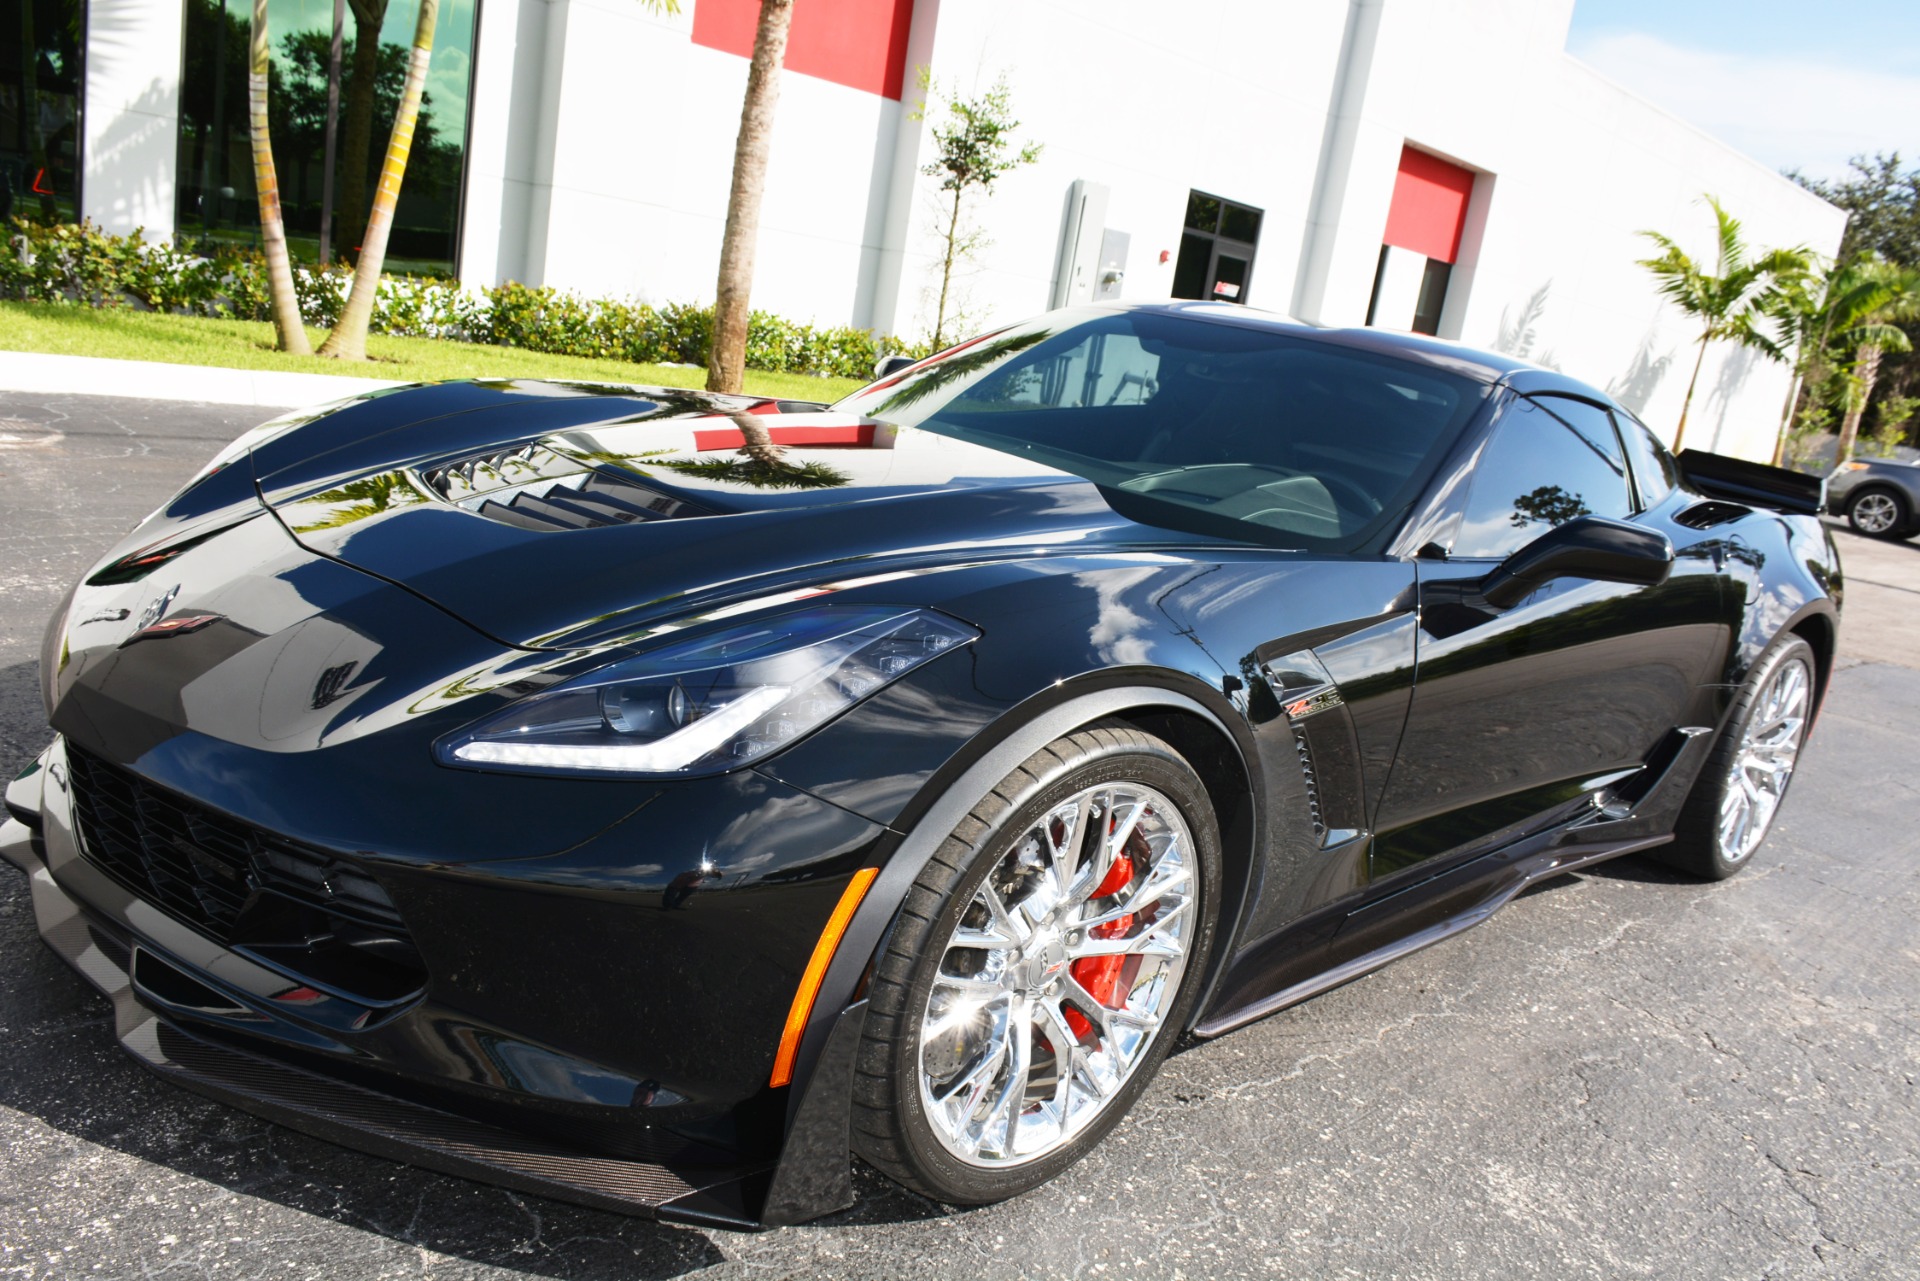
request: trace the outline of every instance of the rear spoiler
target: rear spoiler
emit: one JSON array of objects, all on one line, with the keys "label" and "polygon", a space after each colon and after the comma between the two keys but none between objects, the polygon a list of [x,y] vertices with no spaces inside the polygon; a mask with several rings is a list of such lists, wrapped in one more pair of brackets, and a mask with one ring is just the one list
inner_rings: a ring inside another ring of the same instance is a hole
[{"label": "rear spoiler", "polygon": [[1677,457],[1684,478],[1692,488],[1712,497],[1794,514],[1820,515],[1824,504],[1824,480],[1820,477],[1704,451],[1683,450]]}]

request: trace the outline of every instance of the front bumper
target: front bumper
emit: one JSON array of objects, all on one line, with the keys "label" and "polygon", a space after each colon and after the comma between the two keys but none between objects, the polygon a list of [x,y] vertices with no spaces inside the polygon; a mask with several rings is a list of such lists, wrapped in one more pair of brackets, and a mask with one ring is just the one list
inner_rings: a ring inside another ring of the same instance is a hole
[{"label": "front bumper", "polygon": [[[80,853],[65,743],[56,741],[34,769],[7,790],[9,817],[0,833],[0,853],[28,873],[38,928],[48,946],[113,1003],[117,1041],[140,1065],[177,1084],[303,1132],[394,1160],[609,1211],[734,1228],[802,1221],[852,1204],[845,1106],[864,1005],[839,1017],[793,1087],[748,1100],[712,1099],[678,1107],[691,1123],[658,1125],[636,1114],[657,1100],[635,1098],[624,1109],[596,1108],[555,1096],[563,1057],[491,1029],[494,1060],[526,1068],[528,1077],[477,1090],[453,1064],[435,1081],[424,1049],[434,1041],[475,1045],[490,1031],[463,1023],[431,997],[359,1034],[353,1004],[330,994],[307,994],[292,1014],[277,1003],[289,990],[290,976],[218,944],[137,896]],[[737,1130],[736,1144],[714,1137]]]},{"label": "front bumper", "polygon": [[64,892],[43,866],[30,875],[37,924],[47,945],[111,1001],[118,1043],[140,1064],[164,1079],[302,1132],[402,1162],[609,1211],[725,1226],[754,1226],[773,1163],[732,1166],[689,1166],[602,1157],[338,1081],[192,1032],[156,1008],[149,984],[169,978],[183,986],[198,981],[146,947],[116,933]]}]

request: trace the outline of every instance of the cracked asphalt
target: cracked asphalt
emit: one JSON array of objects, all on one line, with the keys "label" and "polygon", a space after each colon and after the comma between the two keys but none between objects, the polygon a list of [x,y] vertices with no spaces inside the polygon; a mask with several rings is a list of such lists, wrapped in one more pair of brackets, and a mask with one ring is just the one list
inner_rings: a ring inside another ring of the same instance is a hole
[{"label": "cracked asphalt", "polygon": [[[1920,791],[1915,769],[1920,700],[1920,544],[1879,545],[1842,535],[1851,581],[1843,667],[1776,831],[1742,877],[1702,886],[1633,858],[1538,887],[1476,930],[1291,1011],[1173,1057],[1136,1112],[1092,1158],[1047,1187],[998,1207],[951,1213],[859,1171],[857,1208],[819,1224],[755,1235],[652,1225],[418,1171],[306,1138],[156,1082],[113,1049],[106,1005],[38,943],[22,878],[0,867],[0,1278],[605,1278],[855,1276],[1734,1278],[1920,1278]],[[41,626],[67,580],[263,410],[0,393],[0,766],[13,771],[44,743],[34,670]]]}]

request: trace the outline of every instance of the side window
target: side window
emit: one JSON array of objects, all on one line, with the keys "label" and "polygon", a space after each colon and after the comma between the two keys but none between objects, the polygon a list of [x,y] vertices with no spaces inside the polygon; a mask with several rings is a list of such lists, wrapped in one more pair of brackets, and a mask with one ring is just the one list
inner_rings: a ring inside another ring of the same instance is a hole
[{"label": "side window", "polygon": [[1585,514],[1624,519],[1633,511],[1622,453],[1607,412],[1585,403],[1555,397],[1552,410],[1537,401],[1518,396],[1507,408],[1478,461],[1461,526],[1450,554],[1462,558],[1503,558],[1553,527]]},{"label": "side window", "polygon": [[1680,477],[1678,464],[1674,457],[1650,430],[1629,415],[1619,414],[1616,419],[1640,493],[1642,509],[1658,504],[1678,487]]},{"label": "side window", "polygon": [[1624,479],[1626,470],[1621,446],[1610,413],[1599,405],[1565,396],[1541,395],[1533,398],[1534,402],[1558,418],[1607,460]]}]

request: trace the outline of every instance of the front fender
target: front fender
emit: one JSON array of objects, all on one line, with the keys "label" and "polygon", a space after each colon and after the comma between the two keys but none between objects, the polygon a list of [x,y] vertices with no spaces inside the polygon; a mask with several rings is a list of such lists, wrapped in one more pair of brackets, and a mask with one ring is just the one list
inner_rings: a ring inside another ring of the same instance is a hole
[{"label": "front fender", "polygon": [[[1095,722],[1124,713],[1167,711],[1199,717],[1242,753],[1250,750],[1243,721],[1165,684],[1088,682],[1036,695],[996,722],[987,742],[951,778],[943,770],[909,809],[905,826],[839,944],[820,989],[800,1045],[787,1114],[787,1131],[761,1220],[769,1225],[800,1222],[847,1206],[854,1200],[848,1154],[853,1065],[867,1010],[861,989],[913,882],[951,832],[1014,769],[1050,742]],[[1210,989],[1232,947],[1232,923],[1224,920],[1204,984]],[[1243,887],[1237,896],[1229,886],[1222,903],[1247,902]],[[1205,1008],[1204,989],[1194,1017]]]}]

